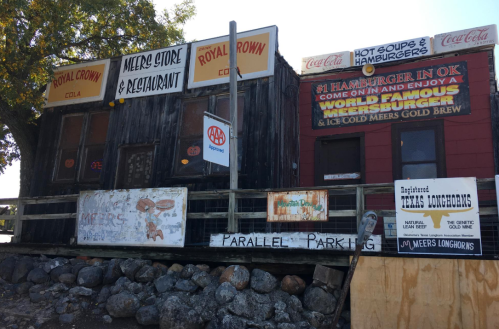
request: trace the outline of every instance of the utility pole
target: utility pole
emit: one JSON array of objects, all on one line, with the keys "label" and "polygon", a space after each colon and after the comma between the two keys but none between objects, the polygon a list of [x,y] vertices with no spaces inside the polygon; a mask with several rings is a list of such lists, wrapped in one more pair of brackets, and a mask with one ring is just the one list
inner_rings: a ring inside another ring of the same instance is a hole
[{"label": "utility pole", "polygon": [[238,190],[238,157],[237,150],[238,140],[237,142],[238,134],[237,105],[237,76],[238,72],[237,65],[237,25],[235,21],[231,21],[230,24],[229,45],[230,61],[230,120],[231,124],[230,133],[230,147],[229,154],[230,158],[229,162],[230,166],[230,182],[229,205],[228,232],[237,232],[238,223],[234,213],[237,212],[237,201],[233,190]]}]

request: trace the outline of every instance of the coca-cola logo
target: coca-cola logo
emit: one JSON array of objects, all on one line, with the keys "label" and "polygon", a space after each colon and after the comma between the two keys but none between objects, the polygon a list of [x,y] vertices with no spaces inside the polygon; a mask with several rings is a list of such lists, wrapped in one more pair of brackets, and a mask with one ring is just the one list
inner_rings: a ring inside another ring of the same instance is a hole
[{"label": "coca-cola logo", "polygon": [[488,36],[488,32],[489,28],[485,28],[483,29],[474,29],[469,31],[469,32],[457,35],[449,34],[443,36],[441,43],[442,47],[453,45],[464,43],[469,43],[482,41],[487,40]]},{"label": "coca-cola logo", "polygon": [[220,146],[224,144],[226,140],[226,137],[224,133],[219,127],[215,126],[210,126],[208,129],[207,134],[210,141],[216,145]]},{"label": "coca-cola logo", "polygon": [[306,68],[309,69],[316,67],[329,67],[341,65],[343,60],[342,56],[344,55],[340,54],[337,54],[335,55],[330,55],[326,58],[324,58],[318,59],[313,57],[309,59],[306,63]]}]

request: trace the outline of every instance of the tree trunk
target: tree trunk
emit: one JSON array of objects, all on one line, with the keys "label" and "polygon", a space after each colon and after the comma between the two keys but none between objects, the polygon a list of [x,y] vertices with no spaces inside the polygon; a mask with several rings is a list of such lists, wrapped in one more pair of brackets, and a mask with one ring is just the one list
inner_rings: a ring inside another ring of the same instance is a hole
[{"label": "tree trunk", "polygon": [[29,196],[35,158],[37,143],[37,130],[35,124],[29,122],[33,115],[31,111],[23,109],[11,109],[5,102],[0,99],[0,118],[3,124],[7,126],[12,134],[16,143],[19,148],[21,157],[20,186],[19,196],[22,197]]}]

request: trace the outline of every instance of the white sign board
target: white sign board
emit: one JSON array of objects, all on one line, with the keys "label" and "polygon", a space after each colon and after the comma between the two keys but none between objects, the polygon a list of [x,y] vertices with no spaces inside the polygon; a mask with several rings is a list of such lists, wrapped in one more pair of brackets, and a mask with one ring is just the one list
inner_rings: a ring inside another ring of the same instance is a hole
[{"label": "white sign board", "polygon": [[[210,240],[210,247],[243,248],[259,248],[282,249],[298,249],[321,250],[338,250],[351,251],[355,250],[357,235],[349,234],[340,234],[301,232],[283,232],[281,233],[254,233],[246,234],[234,233],[212,234]],[[371,235],[368,241],[364,244],[363,251],[377,252],[381,251],[381,235]]]},{"label": "white sign board", "polygon": [[204,117],[203,140],[203,159],[224,166],[229,167],[229,150],[230,130],[230,126],[227,122],[220,121],[224,119],[217,120],[205,114]]},{"label": "white sign board", "polygon": [[181,92],[183,86],[185,66],[187,59],[187,45],[182,45],[123,56],[121,64],[115,99],[139,97],[177,92]]},{"label": "white sign board", "polygon": [[323,72],[330,70],[341,68],[349,67],[351,63],[350,58],[350,54],[349,50],[344,52],[341,52],[314,56],[302,58],[302,74],[318,73]]},{"label": "white sign board", "polygon": [[81,245],[110,245],[133,246],[166,247],[183,247],[186,221],[187,188],[153,188],[149,189],[111,190],[81,191],[78,203],[77,234],[77,243]]},{"label": "white sign board", "polygon": [[486,26],[463,30],[439,34],[434,36],[434,53],[441,53],[482,46],[498,44],[497,26],[495,24]]},{"label": "white sign board", "polygon": [[440,179],[431,179],[399,180],[395,181],[396,218],[398,253],[429,254],[482,255],[478,199],[476,184],[476,178],[442,178]]},{"label": "white sign board", "polygon": [[420,38],[390,43],[383,45],[358,49],[354,50],[354,62],[353,66],[362,66],[366,64],[376,64],[419,57],[431,54],[430,37],[422,37]]}]

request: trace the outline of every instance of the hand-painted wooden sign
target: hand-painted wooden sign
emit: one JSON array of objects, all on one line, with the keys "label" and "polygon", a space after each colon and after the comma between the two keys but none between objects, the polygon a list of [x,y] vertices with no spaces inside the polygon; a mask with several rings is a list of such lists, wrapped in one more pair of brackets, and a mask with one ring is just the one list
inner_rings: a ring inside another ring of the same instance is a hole
[{"label": "hand-painted wooden sign", "polygon": [[382,45],[357,49],[354,52],[354,61],[353,66],[362,66],[366,64],[377,64],[387,62],[407,59],[419,57],[431,54],[431,46],[429,37],[423,37],[415,39],[400,41]]},{"label": "hand-painted wooden sign", "polygon": [[[334,250],[351,251],[355,250],[357,235],[351,234],[337,234],[309,232],[282,232],[280,233],[256,233],[244,234],[236,233],[212,234],[210,240],[210,247],[239,248],[258,248],[281,249],[298,249],[321,250]],[[363,247],[363,251],[377,252],[381,251],[381,235],[372,235]]]},{"label": "hand-painted wooden sign", "polygon": [[395,67],[393,72],[380,73],[373,76],[323,81],[319,83],[312,84],[312,129],[321,129],[400,121],[417,120],[467,114],[471,113],[467,63],[462,61],[403,70],[403,66]]},{"label": "hand-painted wooden sign", "polygon": [[139,97],[162,94],[177,92],[181,92],[183,86],[185,66],[187,61],[187,45],[182,45],[123,56],[120,69],[120,73],[116,93],[115,99]]},{"label": "hand-painted wooden sign", "polygon": [[83,245],[111,245],[165,247],[184,247],[184,242],[186,215],[187,188],[153,188],[148,189],[111,190],[105,191],[85,191],[80,193],[78,204],[78,224],[77,243]]},{"label": "hand-painted wooden sign", "polygon": [[499,44],[497,32],[497,26],[495,24],[486,26],[463,30],[439,34],[434,37],[434,53],[441,53],[476,47]]},{"label": "hand-painted wooden sign", "polygon": [[106,88],[110,59],[102,60],[79,64],[63,66],[59,67],[54,70],[54,77],[47,86],[46,94],[47,96],[45,107],[52,107],[65,105],[99,101],[103,100]]},{"label": "hand-painted wooden sign", "polygon": [[267,204],[267,222],[291,222],[308,221],[312,222],[319,221],[328,221],[329,214],[328,211],[328,190],[318,190],[314,191],[279,192],[272,192],[268,193]]}]

